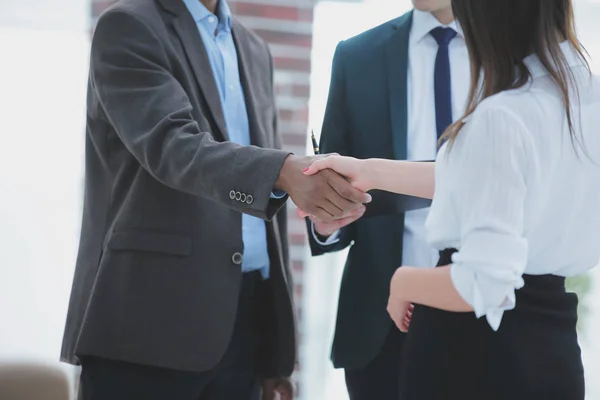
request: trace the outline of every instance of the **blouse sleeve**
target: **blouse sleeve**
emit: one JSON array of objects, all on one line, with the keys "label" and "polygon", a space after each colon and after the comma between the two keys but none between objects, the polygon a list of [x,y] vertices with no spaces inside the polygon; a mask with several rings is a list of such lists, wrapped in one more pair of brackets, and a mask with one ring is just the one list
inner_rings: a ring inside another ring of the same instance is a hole
[{"label": "blouse sleeve", "polygon": [[459,251],[454,254],[450,271],[453,284],[464,300],[472,306],[477,317],[485,316],[492,329],[498,330],[504,311],[515,308],[515,291],[524,285],[522,277],[528,257],[528,243],[523,235],[524,205],[527,188],[526,175],[528,168],[528,158],[532,149],[531,136],[521,120],[507,108],[488,108],[477,111],[466,123],[450,152],[454,181],[452,186],[453,196],[460,223],[461,246]]}]

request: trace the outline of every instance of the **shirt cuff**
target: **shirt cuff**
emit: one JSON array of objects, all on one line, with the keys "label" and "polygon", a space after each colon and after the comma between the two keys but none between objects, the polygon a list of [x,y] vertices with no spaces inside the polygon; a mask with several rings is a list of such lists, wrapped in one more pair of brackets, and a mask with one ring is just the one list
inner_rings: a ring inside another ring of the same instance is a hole
[{"label": "shirt cuff", "polygon": [[339,242],[339,238],[340,232],[339,230],[335,232],[331,235],[324,241],[320,239],[318,234],[316,232],[314,227],[314,223],[311,222],[311,229],[312,235],[314,239],[319,245],[324,246],[329,246]]},{"label": "shirt cuff", "polygon": [[273,199],[281,199],[287,195],[287,193],[279,190],[276,190],[270,194],[270,198]]},{"label": "shirt cuff", "polygon": [[[507,284],[510,279],[509,275],[502,278],[498,276],[493,278],[477,273],[467,266],[457,263],[450,264],[450,272],[451,280],[455,288],[464,301],[472,307],[477,318],[485,316],[488,323],[493,330],[497,331],[501,323],[504,311],[514,309],[516,302],[515,291],[524,286],[522,277],[518,279],[511,284]],[[499,298],[503,298],[501,302],[496,301]],[[490,302],[490,298],[495,299]]]}]

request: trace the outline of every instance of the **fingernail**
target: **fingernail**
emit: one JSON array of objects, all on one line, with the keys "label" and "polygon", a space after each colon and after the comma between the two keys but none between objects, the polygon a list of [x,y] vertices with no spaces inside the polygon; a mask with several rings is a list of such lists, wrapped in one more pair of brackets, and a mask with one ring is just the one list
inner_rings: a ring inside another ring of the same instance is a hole
[{"label": "fingernail", "polygon": [[367,204],[371,202],[372,200],[372,196],[369,194],[368,193],[366,199],[365,203]]},{"label": "fingernail", "polygon": [[305,169],[301,172],[305,173],[309,171],[310,167]]}]

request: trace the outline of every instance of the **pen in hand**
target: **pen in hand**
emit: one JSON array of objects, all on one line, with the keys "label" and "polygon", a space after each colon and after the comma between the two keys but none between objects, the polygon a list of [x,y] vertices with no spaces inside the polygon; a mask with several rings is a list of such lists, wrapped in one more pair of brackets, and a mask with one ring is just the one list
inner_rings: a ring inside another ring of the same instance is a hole
[{"label": "pen in hand", "polygon": [[319,155],[320,153],[319,146],[314,135],[314,131],[312,130],[311,130],[311,138],[313,147],[314,155]]}]

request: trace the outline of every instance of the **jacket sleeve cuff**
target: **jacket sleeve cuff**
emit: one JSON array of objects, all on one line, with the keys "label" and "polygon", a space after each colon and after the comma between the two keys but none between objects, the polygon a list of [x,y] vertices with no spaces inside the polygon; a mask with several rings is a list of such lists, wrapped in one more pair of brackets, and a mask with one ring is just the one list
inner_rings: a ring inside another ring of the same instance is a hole
[{"label": "jacket sleeve cuff", "polygon": [[324,246],[329,246],[339,242],[340,231],[339,230],[335,232],[326,239],[327,240],[322,240],[322,236],[318,235],[315,230],[314,225],[311,221],[310,226],[311,224],[311,233],[314,239],[319,245]]}]

